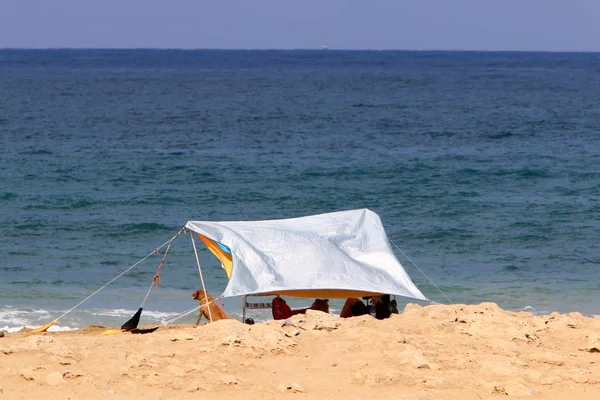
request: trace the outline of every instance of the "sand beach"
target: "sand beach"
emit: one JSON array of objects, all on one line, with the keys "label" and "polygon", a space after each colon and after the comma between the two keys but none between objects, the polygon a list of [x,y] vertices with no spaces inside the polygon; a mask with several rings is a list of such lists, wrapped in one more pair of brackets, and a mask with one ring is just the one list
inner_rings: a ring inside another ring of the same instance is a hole
[{"label": "sand beach", "polygon": [[600,398],[600,317],[586,317],[578,313],[535,316],[526,312],[507,312],[490,302],[476,305],[434,305],[423,307],[410,303],[402,313],[381,321],[368,316],[343,319],[310,309],[306,315],[294,316],[284,327],[281,320],[247,325],[232,319],[199,326],[183,325],[162,326],[151,334],[122,333],[105,335],[109,327],[91,326],[75,331],[33,333],[23,330],[0,338],[0,399],[220,399],[224,398],[241,399],[489,399],[512,398],[551,399],[576,398],[580,400]]}]

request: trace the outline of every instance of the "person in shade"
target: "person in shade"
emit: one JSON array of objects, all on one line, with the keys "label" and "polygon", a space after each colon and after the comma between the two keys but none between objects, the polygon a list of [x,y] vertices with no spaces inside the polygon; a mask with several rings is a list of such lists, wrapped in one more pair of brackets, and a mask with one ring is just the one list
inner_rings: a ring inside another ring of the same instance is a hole
[{"label": "person in shade", "polygon": [[390,317],[392,313],[398,313],[397,305],[395,300],[392,300],[390,294],[379,296],[366,297],[362,299],[369,300],[370,306],[366,305],[360,298],[348,298],[345,303],[340,314],[340,317],[345,318],[369,314],[378,319],[385,319]]},{"label": "person in shade", "polygon": [[346,318],[364,315],[369,314],[369,309],[365,303],[359,298],[348,298],[345,303],[340,314],[340,318]]},{"label": "person in shade", "polygon": [[290,307],[288,306],[286,301],[278,295],[272,300],[272,311],[273,319],[278,320],[287,319],[294,315]]},{"label": "person in shade", "polygon": [[380,319],[385,319],[390,317],[392,313],[398,314],[397,305],[395,299],[392,300],[390,294],[385,295],[371,298],[372,309],[374,309],[375,318]]},{"label": "person in shade", "polygon": [[305,314],[308,309],[329,313],[329,299],[315,299],[315,300],[310,307],[301,309],[293,310],[289,307],[284,299],[277,295],[273,300],[271,305],[273,318],[275,320],[287,319],[294,315],[301,314]]}]

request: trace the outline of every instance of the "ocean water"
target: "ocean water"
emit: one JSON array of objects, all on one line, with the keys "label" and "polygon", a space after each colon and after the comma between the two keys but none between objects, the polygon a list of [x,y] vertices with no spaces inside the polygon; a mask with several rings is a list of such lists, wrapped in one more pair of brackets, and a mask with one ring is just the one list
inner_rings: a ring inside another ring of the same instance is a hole
[{"label": "ocean water", "polygon": [[[61,315],[145,257],[150,257],[61,318],[61,330],[93,324],[119,326],[135,313],[147,293],[162,256],[151,252],[172,238],[188,220],[241,220],[281,218],[366,207],[378,213],[403,265],[425,295],[441,303],[495,302],[505,309],[538,313],[579,311],[590,316],[600,312],[600,53],[301,51],[54,50],[0,50],[0,330],[40,325]],[[190,294],[201,285],[189,235],[181,235],[174,241],[161,273],[162,283],[150,292],[141,323],[162,323],[196,306]],[[216,259],[202,248],[200,258],[210,294],[219,295],[227,280]],[[223,304],[231,315],[240,316],[240,299],[231,299]],[[176,323],[194,323],[193,313],[178,319]],[[292,305],[307,305],[291,298]]]}]

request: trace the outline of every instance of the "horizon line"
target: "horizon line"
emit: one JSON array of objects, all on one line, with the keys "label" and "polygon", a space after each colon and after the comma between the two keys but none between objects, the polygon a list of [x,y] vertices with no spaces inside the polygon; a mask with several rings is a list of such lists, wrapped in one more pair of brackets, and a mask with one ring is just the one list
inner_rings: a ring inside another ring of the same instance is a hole
[{"label": "horizon line", "polygon": [[362,49],[338,48],[333,48],[329,47],[325,48],[236,48],[200,47],[196,48],[188,47],[0,47],[0,51],[13,50],[35,51],[60,50],[70,50],[74,51],[89,50],[121,50],[125,51],[140,50],[167,51],[304,51],[327,52],[471,52],[494,53],[505,53],[509,52],[514,53],[600,53],[600,50],[561,50],[507,49],[496,49],[492,50],[488,49],[402,49],[386,48],[378,49],[366,48]]}]

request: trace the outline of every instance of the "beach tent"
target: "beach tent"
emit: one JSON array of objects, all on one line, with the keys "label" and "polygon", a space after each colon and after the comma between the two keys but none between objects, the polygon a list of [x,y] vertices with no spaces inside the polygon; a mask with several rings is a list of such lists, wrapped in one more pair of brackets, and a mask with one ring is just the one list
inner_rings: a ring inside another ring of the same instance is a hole
[{"label": "beach tent", "polygon": [[[388,294],[423,300],[428,300],[414,284],[392,251],[379,216],[368,209],[359,209],[288,219],[253,221],[190,221],[170,240],[124,271],[53,321],[31,332],[43,332],[108,285],[138,265],[153,254],[159,254],[159,249],[167,246],[148,291],[138,310],[132,318],[121,326],[121,330],[136,333],[150,333],[158,328],[137,329],[143,307],[153,287],[160,282],[160,271],[174,239],[186,229],[192,232],[191,236],[203,288],[206,292],[194,237],[197,236],[220,261],[229,279],[227,286],[220,297],[242,296],[244,300],[243,311],[245,315],[247,296],[263,296],[282,295],[320,299],[360,297]],[[197,309],[193,308],[179,317]],[[120,330],[108,330],[112,333]]]},{"label": "beach tent", "polygon": [[424,300],[428,300],[413,283],[391,249],[379,216],[368,209],[357,209],[289,219],[254,221],[190,221],[184,226],[195,234],[221,262],[229,281],[221,297],[264,295],[282,295],[311,298],[345,298],[389,294]]}]

